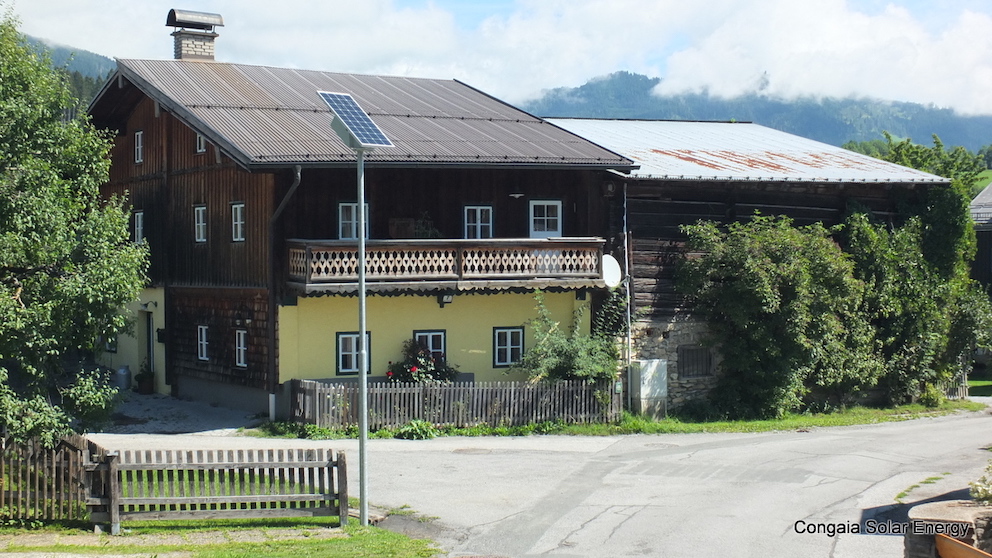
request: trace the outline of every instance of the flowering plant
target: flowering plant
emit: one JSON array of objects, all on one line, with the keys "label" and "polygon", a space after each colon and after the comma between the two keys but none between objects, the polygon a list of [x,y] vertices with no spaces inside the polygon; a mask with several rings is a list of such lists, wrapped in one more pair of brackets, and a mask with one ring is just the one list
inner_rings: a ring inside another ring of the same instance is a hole
[{"label": "flowering plant", "polygon": [[443,383],[450,383],[458,374],[457,367],[448,364],[443,355],[433,355],[429,350],[414,339],[410,339],[404,342],[403,349],[404,360],[396,363],[390,362],[386,374],[388,379],[395,382]]}]

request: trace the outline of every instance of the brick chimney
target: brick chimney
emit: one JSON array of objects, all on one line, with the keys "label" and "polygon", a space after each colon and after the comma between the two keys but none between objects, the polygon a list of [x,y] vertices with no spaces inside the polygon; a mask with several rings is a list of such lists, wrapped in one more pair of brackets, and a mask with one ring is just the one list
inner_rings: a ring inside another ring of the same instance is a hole
[{"label": "brick chimney", "polygon": [[171,34],[174,38],[174,58],[179,60],[214,61],[214,41],[218,35],[214,31],[214,27],[223,26],[223,18],[218,14],[172,9],[168,15],[166,25],[177,29]]}]

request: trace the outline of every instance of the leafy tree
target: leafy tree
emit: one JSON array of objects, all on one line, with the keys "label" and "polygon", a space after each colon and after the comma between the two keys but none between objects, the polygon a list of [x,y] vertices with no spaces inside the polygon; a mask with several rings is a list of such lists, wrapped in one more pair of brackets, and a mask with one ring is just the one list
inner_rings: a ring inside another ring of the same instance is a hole
[{"label": "leafy tree", "polygon": [[856,141],[852,140],[842,144],[842,148],[880,159],[884,158],[888,155],[890,148],[890,143],[881,139],[874,139],[865,141]]},{"label": "leafy tree", "polygon": [[8,8],[0,18],[0,425],[18,440],[39,435],[50,444],[71,428],[84,429],[108,413],[115,391],[99,373],[82,369],[79,355],[95,349],[100,338],[112,338],[129,326],[121,308],[136,298],[142,287],[147,256],[143,247],[128,242],[128,212],[120,198],[101,202],[98,187],[108,179],[110,138],[98,132],[82,117],[64,121],[65,109],[75,106],[62,73],[53,70],[47,57],[28,46]]},{"label": "leafy tree", "polygon": [[974,192],[979,176],[986,168],[984,160],[961,146],[956,146],[948,150],[937,135],[933,135],[933,147],[928,147],[914,143],[908,139],[896,142],[888,132],[883,132],[889,149],[883,160],[924,171],[959,182],[969,201],[979,192]]},{"label": "leafy tree", "polygon": [[876,342],[870,325],[858,311],[864,294],[863,284],[853,278],[852,263],[821,224],[795,228],[789,218],[757,216],[750,221],[731,223],[724,232],[713,221],[687,226],[689,252],[703,255],[682,261],[677,280],[679,290],[692,295],[695,310],[703,313],[722,355],[724,372],[714,397],[719,408],[733,417],[772,417],[803,408],[823,409],[847,404],[860,390],[873,386],[883,370],[874,353]]},{"label": "leafy tree", "polygon": [[529,322],[535,336],[535,345],[523,354],[520,362],[512,369],[526,371],[532,381],[557,380],[611,380],[616,378],[618,372],[619,356],[615,336],[604,333],[585,336],[578,331],[579,311],[573,317],[573,327],[566,333],[552,317],[544,302],[543,292],[537,291],[535,295],[538,315]]}]

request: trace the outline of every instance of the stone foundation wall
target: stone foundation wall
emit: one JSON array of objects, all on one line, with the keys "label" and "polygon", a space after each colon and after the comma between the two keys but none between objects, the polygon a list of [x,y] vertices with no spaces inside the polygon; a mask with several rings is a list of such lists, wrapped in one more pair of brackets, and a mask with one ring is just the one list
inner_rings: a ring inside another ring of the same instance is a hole
[{"label": "stone foundation wall", "polygon": [[964,543],[975,547],[985,552],[992,550],[992,508],[966,500],[951,500],[927,503],[915,506],[909,510],[907,527],[904,539],[904,558],[939,558],[935,544],[935,533],[943,533]]},{"label": "stone foundation wall", "polygon": [[704,399],[716,385],[719,377],[719,355],[715,350],[711,350],[713,362],[710,376],[683,377],[679,369],[679,347],[685,345],[703,346],[707,333],[705,322],[681,319],[671,320],[653,320],[643,321],[633,324],[634,359],[663,359],[667,361],[668,381],[668,410],[673,411],[691,400]]}]

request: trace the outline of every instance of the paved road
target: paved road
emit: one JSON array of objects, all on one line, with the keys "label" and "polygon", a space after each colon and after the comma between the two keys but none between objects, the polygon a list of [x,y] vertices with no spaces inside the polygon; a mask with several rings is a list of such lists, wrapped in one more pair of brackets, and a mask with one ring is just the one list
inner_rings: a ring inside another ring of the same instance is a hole
[{"label": "paved road", "polygon": [[[393,527],[433,537],[453,556],[535,556],[800,557],[902,556],[902,537],[890,535],[796,533],[796,525],[864,526],[868,520],[902,522],[913,502],[967,497],[967,483],[979,477],[992,455],[986,448],[992,444],[992,416],[984,412],[877,425],[756,434],[709,434],[605,437],[443,438],[426,441],[376,440],[369,441],[370,501],[386,507],[407,506],[436,520],[429,523],[410,521]],[[233,447],[263,443],[275,446],[298,446],[315,442],[208,436],[135,436],[98,434],[102,444],[124,448],[157,447]],[[352,491],[357,492],[357,442],[350,440],[329,443],[350,453]],[[902,506],[894,500],[897,495],[931,476],[940,480],[911,489]]]}]

